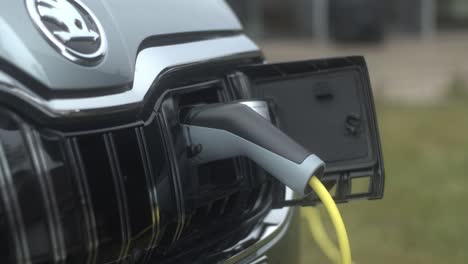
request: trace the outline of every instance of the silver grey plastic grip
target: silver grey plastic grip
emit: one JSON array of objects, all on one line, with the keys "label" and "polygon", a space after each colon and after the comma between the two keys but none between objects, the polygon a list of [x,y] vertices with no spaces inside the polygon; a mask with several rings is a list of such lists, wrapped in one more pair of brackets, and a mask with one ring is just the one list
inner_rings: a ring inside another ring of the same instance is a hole
[{"label": "silver grey plastic grip", "polygon": [[296,192],[302,195],[308,194],[311,190],[308,185],[310,178],[315,175],[320,176],[323,172],[324,166],[324,162],[314,154],[309,155],[302,163],[298,164],[274,153],[253,143],[224,130],[202,127],[188,125],[184,125],[186,136],[190,140],[192,144],[200,144],[202,147],[202,151],[191,160],[196,164],[203,164],[208,162],[232,157],[241,156],[247,157],[256,163],[284,184]]},{"label": "silver grey plastic grip", "polygon": [[[307,154],[299,162],[266,148],[255,142],[255,138],[251,137],[253,141],[247,139],[227,130],[212,127],[187,124],[183,125],[185,136],[189,145],[201,145],[201,151],[191,159],[196,164],[201,164],[213,161],[239,156],[247,157],[256,163],[284,184],[299,194],[304,195],[311,192],[308,182],[313,175],[321,177],[323,173],[325,165],[323,161],[314,154]],[[298,144],[283,133],[273,133],[274,137],[268,137],[272,142],[267,145],[282,144],[281,147],[299,149]],[[254,111],[243,111],[244,116],[249,115],[250,120],[257,121],[249,124],[249,129],[256,129],[258,123],[265,122],[265,118]],[[267,129],[277,130],[276,126],[270,125]],[[261,136],[261,133],[252,133],[255,135]],[[239,122],[236,124],[245,124],[245,122]],[[265,142],[265,137],[261,139]],[[241,119],[243,115],[239,115]],[[288,140],[284,140],[286,136]]]}]

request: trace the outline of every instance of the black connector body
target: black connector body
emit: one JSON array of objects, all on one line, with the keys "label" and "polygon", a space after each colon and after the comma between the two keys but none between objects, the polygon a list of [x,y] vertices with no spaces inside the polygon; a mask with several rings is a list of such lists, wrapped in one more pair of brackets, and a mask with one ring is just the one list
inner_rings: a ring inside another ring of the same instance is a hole
[{"label": "black connector body", "polygon": [[245,104],[239,103],[215,104],[195,107],[185,116],[185,130],[187,141],[194,145],[201,145],[202,150],[199,154],[192,158],[193,162],[200,164],[236,156],[243,156],[247,157],[255,162],[283,183],[298,193],[303,195],[312,192],[307,183],[313,175],[321,177],[325,168],[323,161],[282,132],[252,108]]}]

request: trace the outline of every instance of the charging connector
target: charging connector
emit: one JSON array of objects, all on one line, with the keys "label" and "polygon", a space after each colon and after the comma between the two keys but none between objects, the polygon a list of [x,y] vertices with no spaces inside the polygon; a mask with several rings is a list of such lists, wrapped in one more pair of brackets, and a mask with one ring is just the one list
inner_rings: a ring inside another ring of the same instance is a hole
[{"label": "charging connector", "polygon": [[325,164],[320,158],[305,149],[273,125],[261,115],[244,103],[232,103],[228,104],[216,104],[193,108],[186,116],[183,124],[186,138],[190,145],[201,145],[201,151],[191,159],[194,164],[201,164],[222,159],[239,156],[247,157],[255,162],[284,184],[299,194],[306,195],[312,191],[308,183],[313,175],[320,177],[323,175]]},{"label": "charging connector", "polygon": [[245,156],[252,160],[298,194],[306,195],[314,191],[326,208],[336,229],[341,253],[341,264],[351,264],[351,254],[348,237],[342,218],[332,197],[319,179],[324,173],[325,164],[321,159],[304,148],[274,126],[269,119],[267,102],[256,101],[248,103],[243,102],[224,104],[215,104],[196,107],[188,111],[183,120],[183,126],[186,139],[189,146],[197,146],[197,151],[190,156],[192,163],[201,164],[217,160],[239,156]]}]

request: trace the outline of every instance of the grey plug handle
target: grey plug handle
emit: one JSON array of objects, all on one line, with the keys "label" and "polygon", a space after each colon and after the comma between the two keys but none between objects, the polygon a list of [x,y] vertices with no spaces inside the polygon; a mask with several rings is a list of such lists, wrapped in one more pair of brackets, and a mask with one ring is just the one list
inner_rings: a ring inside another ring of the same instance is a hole
[{"label": "grey plug handle", "polygon": [[311,190],[307,183],[313,175],[322,176],[324,169],[324,164],[322,160],[296,142],[277,128],[268,120],[244,103],[217,104],[201,106],[190,110],[184,122],[184,129],[187,140],[191,145],[202,145],[201,152],[192,159],[193,163],[201,164],[212,161],[238,156],[244,156],[252,160],[293,190],[301,195],[308,194]]}]

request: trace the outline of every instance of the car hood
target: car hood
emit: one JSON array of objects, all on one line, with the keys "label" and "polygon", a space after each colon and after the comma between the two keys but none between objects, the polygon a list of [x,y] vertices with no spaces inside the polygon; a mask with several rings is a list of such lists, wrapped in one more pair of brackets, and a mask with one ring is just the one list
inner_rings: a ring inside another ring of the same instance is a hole
[{"label": "car hood", "polygon": [[81,0],[94,14],[101,23],[107,38],[108,46],[106,55],[98,65],[92,66],[83,66],[70,61],[61,55],[46,39],[35,25],[27,12],[25,0],[4,2],[0,9],[0,70],[16,78],[30,89],[46,98],[83,96],[83,92],[89,94],[94,92],[108,94],[124,89],[130,89],[134,74],[134,67],[137,54],[147,40],[156,40],[154,45],[168,45],[173,41],[181,41],[180,35],[189,35],[193,38],[204,36],[208,33],[237,32],[241,29],[241,25],[226,3],[219,0],[206,0],[202,1],[186,0],[134,0],[130,1],[118,0]]}]

